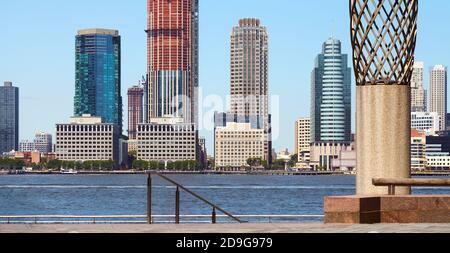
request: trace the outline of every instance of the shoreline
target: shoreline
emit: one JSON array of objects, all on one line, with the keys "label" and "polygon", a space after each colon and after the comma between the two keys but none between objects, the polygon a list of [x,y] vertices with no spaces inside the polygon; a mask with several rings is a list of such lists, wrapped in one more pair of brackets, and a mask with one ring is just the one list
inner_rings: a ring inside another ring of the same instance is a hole
[{"label": "shoreline", "polygon": [[[287,176],[310,175],[317,175],[322,176],[326,175],[330,176],[337,175],[349,175],[342,172],[315,172],[307,171],[309,172],[286,171],[254,171],[250,172],[240,171],[151,171],[149,172],[155,173],[159,173],[165,175],[283,175]],[[66,173],[58,171],[15,171],[0,173],[0,175],[146,175],[149,171],[139,171],[127,170],[122,171],[116,170],[118,171],[79,171]]]},{"label": "shoreline", "polygon": [[[332,172],[328,171],[324,172],[314,171],[280,171],[253,171],[249,172],[245,171],[152,171],[150,172],[159,173],[165,175],[239,175],[246,176],[244,175],[265,176],[354,176],[357,174],[345,172]],[[115,171],[78,171],[74,173],[66,173],[58,171],[0,171],[0,176],[15,175],[144,175],[148,174],[148,171],[142,171],[124,170],[122,171],[119,170]],[[422,172],[418,173],[412,173],[412,176],[419,177],[450,177],[450,172]]]}]

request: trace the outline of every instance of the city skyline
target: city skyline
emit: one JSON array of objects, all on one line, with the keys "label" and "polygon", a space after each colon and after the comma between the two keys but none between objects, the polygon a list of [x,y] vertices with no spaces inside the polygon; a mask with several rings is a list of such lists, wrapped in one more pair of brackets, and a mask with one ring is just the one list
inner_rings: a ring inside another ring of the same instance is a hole
[{"label": "city skyline", "polygon": [[[37,130],[53,133],[54,124],[63,121],[72,114],[73,80],[73,33],[78,29],[89,27],[105,27],[121,30],[124,47],[124,54],[122,88],[122,95],[126,94],[126,89],[136,82],[145,71],[146,41],[144,32],[146,17],[146,1],[125,4],[96,1],[93,5],[92,11],[104,10],[97,16],[89,17],[89,11],[83,14],[78,14],[70,2],[65,3],[60,13],[45,9],[50,3],[42,0],[36,7],[32,1],[26,9],[21,6],[29,1],[16,1],[12,3],[6,3],[6,34],[9,39],[0,43],[1,52],[5,57],[0,66],[0,79],[13,81],[21,90],[21,120],[20,139],[30,139]],[[320,48],[321,43],[332,34],[343,41],[343,53],[350,53],[347,10],[348,6],[346,1],[328,3],[324,9],[322,1],[302,3],[303,8],[293,11],[288,10],[286,15],[281,15],[283,4],[264,1],[257,7],[253,6],[254,1],[228,1],[224,3],[213,3],[203,0],[200,4],[200,82],[204,95],[215,94],[226,97],[229,81],[228,38],[236,19],[243,17],[253,16],[260,17],[269,28],[271,39],[271,48],[270,93],[281,97],[281,111],[292,111],[291,108],[298,108],[291,113],[281,115],[281,137],[273,143],[277,149],[288,147],[292,150],[292,123],[299,117],[309,116],[309,72],[313,65],[314,56]],[[432,1],[422,2],[421,16],[434,12],[435,19],[420,18],[419,31],[424,30],[420,33],[416,59],[425,62],[426,69],[435,64],[449,65],[449,53],[444,50],[429,51],[445,41],[448,34],[434,34],[435,29],[426,29],[426,27],[436,28],[448,21],[441,20],[438,15],[443,8]],[[35,38],[34,51],[42,51],[31,54],[29,63],[14,60],[29,52],[23,46],[20,33],[30,36],[27,27],[23,27],[24,21],[19,21],[8,13],[17,13],[17,8],[26,13],[35,10],[33,6],[49,17],[41,21],[44,32],[60,31],[60,39],[46,62],[27,69],[28,64],[43,60],[40,53],[48,53],[45,38]],[[208,138],[207,148],[211,151],[213,131],[203,131],[200,133]],[[297,12],[311,13],[315,9],[319,15],[315,18],[307,16],[303,19]],[[136,18],[122,22],[112,18],[116,15],[123,16],[124,20],[131,15]],[[68,15],[67,21],[63,18],[60,25],[48,25],[64,15]],[[320,29],[307,27],[318,18]],[[293,28],[304,30],[304,34],[289,33]],[[287,42],[285,38],[287,33],[298,39]],[[45,117],[37,118],[35,109],[45,113]],[[59,96],[54,96],[53,90],[61,86],[65,88],[58,90]],[[299,1],[285,1],[297,6]],[[237,11],[232,8],[239,4],[241,8]],[[290,77],[284,73],[297,73]],[[426,72],[425,83],[429,80]],[[58,66],[52,65],[52,59]],[[332,26],[333,21],[338,24]]]}]

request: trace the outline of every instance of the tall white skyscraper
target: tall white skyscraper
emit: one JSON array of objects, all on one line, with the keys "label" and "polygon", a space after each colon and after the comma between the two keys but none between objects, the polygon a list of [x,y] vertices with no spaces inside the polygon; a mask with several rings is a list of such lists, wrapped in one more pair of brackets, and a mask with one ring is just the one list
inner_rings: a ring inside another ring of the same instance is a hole
[{"label": "tall white skyscraper", "polygon": [[412,112],[426,112],[427,110],[427,92],[424,88],[424,63],[422,62],[415,62],[411,81],[411,106]]},{"label": "tall white skyscraper", "polygon": [[447,68],[442,65],[436,65],[430,68],[430,87],[429,112],[437,112],[440,117],[440,130],[445,130],[446,126],[447,102]]},{"label": "tall white skyscraper", "polygon": [[238,115],[258,115],[267,118],[269,114],[268,97],[269,88],[268,69],[269,66],[268,61],[269,57],[268,36],[267,28],[261,25],[260,19],[250,18],[239,19],[239,25],[234,27],[231,36],[231,112]]},{"label": "tall white skyscraper", "polygon": [[231,113],[240,117],[250,118],[255,117],[262,121],[261,124],[263,126],[265,134],[264,151],[264,159],[270,163],[272,162],[271,153],[272,147],[271,130],[269,110],[269,38],[267,28],[261,24],[260,20],[256,18],[243,18],[239,20],[238,25],[233,27],[230,39],[231,81],[230,86],[231,106],[230,104]]}]

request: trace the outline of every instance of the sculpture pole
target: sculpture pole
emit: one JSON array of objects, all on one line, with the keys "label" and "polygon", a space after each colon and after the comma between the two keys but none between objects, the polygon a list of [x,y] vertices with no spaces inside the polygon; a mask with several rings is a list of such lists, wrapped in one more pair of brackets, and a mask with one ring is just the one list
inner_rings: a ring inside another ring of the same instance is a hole
[{"label": "sculpture pole", "polygon": [[[357,195],[381,195],[389,193],[387,187],[376,187],[372,185],[372,178],[411,178],[410,136],[411,130],[411,91],[410,84],[414,59],[417,31],[418,0],[399,0],[395,1],[385,0],[350,0],[351,30],[351,38],[353,50],[353,61],[357,87],[357,131],[356,140],[357,162]],[[412,190],[408,187],[398,187],[397,194],[410,194]]]}]

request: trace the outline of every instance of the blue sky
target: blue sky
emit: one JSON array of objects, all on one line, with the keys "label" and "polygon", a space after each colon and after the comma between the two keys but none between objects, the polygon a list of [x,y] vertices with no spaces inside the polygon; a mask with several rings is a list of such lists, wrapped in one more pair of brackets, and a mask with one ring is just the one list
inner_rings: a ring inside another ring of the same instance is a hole
[{"label": "blue sky", "polygon": [[[126,89],[136,83],[145,72],[146,66],[146,0],[39,0],[1,0],[0,5],[0,28],[2,35],[0,42],[0,81],[10,80],[20,87],[21,96],[20,139],[31,139],[36,131],[44,131],[54,133],[55,123],[67,122],[73,111],[74,77],[74,36],[79,29],[96,27],[118,29],[122,37],[122,89],[126,125]],[[210,0],[200,0],[200,83],[204,95],[219,95],[225,98],[229,92],[229,38],[232,27],[242,17],[258,17],[269,30],[270,56],[270,94],[280,96],[280,135],[273,145],[277,150],[287,147],[292,149],[294,142],[294,121],[300,116],[309,116],[310,104],[310,75],[316,55],[320,53],[322,43],[332,35],[343,41],[343,52],[350,55],[348,4],[348,0],[228,0],[224,1]],[[420,1],[419,34],[416,58],[425,62],[427,68],[434,64],[450,65],[450,20],[448,16],[450,2],[438,0]],[[213,132],[203,130],[200,134],[207,137],[209,153],[213,152]],[[428,86],[428,75],[424,83]]]}]

